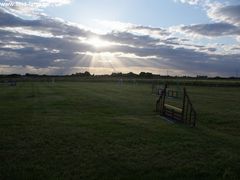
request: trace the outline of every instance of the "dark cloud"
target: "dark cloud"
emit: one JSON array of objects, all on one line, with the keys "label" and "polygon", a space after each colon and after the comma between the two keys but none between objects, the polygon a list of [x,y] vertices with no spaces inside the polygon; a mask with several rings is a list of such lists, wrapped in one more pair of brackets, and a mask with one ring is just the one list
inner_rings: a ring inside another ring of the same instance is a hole
[{"label": "dark cloud", "polygon": [[26,21],[13,15],[3,11],[3,10],[0,9],[0,26],[22,26],[27,24]]},{"label": "dark cloud", "polygon": [[184,31],[201,35],[206,36],[219,36],[236,35],[240,35],[240,27],[226,23],[214,23],[212,24],[203,24],[187,26],[182,27],[181,29]]},{"label": "dark cloud", "polygon": [[0,27],[25,27],[38,30],[39,31],[45,31],[50,32],[54,35],[56,36],[60,35],[77,36],[84,36],[84,37],[94,34],[89,31],[83,30],[85,29],[80,29],[79,27],[67,24],[67,22],[62,21],[52,18],[50,18],[46,16],[40,16],[40,18],[36,20],[25,20],[4,11],[0,9]]},{"label": "dark cloud", "polygon": [[233,5],[231,6],[224,6],[213,10],[212,14],[211,15],[211,16],[213,19],[225,22],[232,24],[234,24],[239,26],[240,24],[240,5]]},{"label": "dark cloud", "polygon": [[154,45],[159,42],[159,40],[151,37],[148,35],[136,35],[132,33],[126,32],[113,32],[103,36],[102,37],[107,40],[116,42],[127,45],[139,47],[144,46],[150,46]]},{"label": "dark cloud", "polygon": [[210,3],[211,2],[205,2],[205,7],[204,5],[207,15],[215,22],[206,24],[200,24],[185,26],[181,27],[181,30],[185,32],[190,33],[197,35],[212,37],[229,36],[236,36],[234,37],[240,36],[240,5],[235,5],[225,6],[222,4],[218,2],[214,2]]}]

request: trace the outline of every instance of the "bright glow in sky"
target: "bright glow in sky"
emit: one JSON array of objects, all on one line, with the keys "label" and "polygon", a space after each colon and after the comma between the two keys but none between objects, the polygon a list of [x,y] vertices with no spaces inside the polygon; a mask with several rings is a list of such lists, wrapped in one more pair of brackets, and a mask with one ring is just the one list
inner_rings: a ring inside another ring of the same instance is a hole
[{"label": "bright glow in sky", "polygon": [[234,76],[240,69],[240,0],[113,0],[33,0],[29,1],[21,0],[0,0],[0,72],[5,73],[15,73],[68,74],[88,70],[96,74],[103,74],[115,72],[133,72],[150,71],[154,73],[177,75],[185,75]]},{"label": "bright glow in sky", "polygon": [[116,43],[111,42],[104,40],[100,39],[102,38],[96,37],[91,37],[91,38],[81,41],[84,42],[93,46],[97,48],[109,47],[118,44]]}]

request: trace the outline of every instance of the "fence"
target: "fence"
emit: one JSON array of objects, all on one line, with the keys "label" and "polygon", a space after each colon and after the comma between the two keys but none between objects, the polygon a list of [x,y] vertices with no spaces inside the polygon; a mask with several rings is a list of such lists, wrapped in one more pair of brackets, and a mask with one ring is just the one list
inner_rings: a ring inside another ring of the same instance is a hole
[{"label": "fence", "polygon": [[194,127],[196,126],[196,122],[197,114],[190,99],[188,94],[186,90],[186,88],[183,88],[182,107],[180,108],[166,103],[166,96],[168,96],[170,91],[167,90],[167,86],[166,84],[164,88],[161,92],[161,94],[159,94],[159,99],[157,100],[156,107],[157,112],[161,113],[159,114],[161,115],[172,119],[173,120],[184,123],[190,125]]}]

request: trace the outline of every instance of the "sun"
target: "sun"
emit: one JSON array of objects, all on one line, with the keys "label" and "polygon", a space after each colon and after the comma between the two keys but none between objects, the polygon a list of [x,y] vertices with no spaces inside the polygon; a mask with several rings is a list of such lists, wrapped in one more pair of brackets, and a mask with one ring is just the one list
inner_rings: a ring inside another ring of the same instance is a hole
[{"label": "sun", "polygon": [[114,43],[107,41],[101,39],[97,37],[93,37],[95,38],[91,38],[87,40],[87,43],[95,47],[95,48],[99,48],[108,47],[114,44]]}]

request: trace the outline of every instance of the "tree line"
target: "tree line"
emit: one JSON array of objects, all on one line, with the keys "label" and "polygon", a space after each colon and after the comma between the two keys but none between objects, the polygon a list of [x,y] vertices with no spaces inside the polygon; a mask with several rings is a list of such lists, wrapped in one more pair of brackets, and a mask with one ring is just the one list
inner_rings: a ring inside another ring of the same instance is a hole
[{"label": "tree line", "polygon": [[172,78],[176,79],[177,78],[182,78],[186,79],[187,78],[192,79],[190,78],[199,79],[240,79],[240,77],[222,77],[218,76],[214,77],[210,77],[203,75],[198,75],[194,77],[192,76],[175,76],[165,75],[155,74],[148,72],[141,72],[138,74],[132,72],[126,73],[116,73],[101,75],[94,75],[87,71],[83,72],[79,72],[74,74],[68,75],[49,75],[41,74],[43,75],[27,73],[23,75],[19,74],[0,75],[1,78],[7,77],[8,78],[15,78],[28,77],[32,78],[49,77],[75,77],[92,78],[96,77],[113,78],[135,78],[150,79],[167,78],[171,79]]}]

